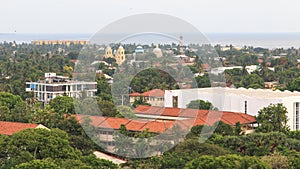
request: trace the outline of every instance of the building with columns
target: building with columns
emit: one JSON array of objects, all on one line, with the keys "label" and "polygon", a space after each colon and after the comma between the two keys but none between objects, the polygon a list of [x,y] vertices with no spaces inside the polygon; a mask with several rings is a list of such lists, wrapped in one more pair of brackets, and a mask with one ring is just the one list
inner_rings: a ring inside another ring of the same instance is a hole
[{"label": "building with columns", "polygon": [[34,93],[34,97],[45,104],[49,102],[52,98],[53,99],[58,96],[67,96],[75,98],[80,98],[84,96],[82,95],[86,95],[86,97],[90,97],[95,96],[95,94],[97,90],[97,84],[98,83],[94,82],[74,81],[67,77],[62,76],[58,76],[54,73],[45,73],[45,78],[44,80],[40,80],[37,82],[26,82],[26,91],[28,92],[32,92]]}]

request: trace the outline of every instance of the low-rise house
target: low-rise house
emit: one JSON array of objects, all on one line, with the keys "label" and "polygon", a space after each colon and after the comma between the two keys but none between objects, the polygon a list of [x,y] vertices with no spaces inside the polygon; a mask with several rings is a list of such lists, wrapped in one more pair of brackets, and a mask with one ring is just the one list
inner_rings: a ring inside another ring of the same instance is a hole
[{"label": "low-rise house", "polygon": [[0,134],[5,135],[13,135],[13,134],[26,129],[35,129],[40,128],[49,129],[43,125],[39,124],[24,123],[16,122],[12,122],[0,121]]},{"label": "low-rise house", "polygon": [[142,93],[135,92],[130,94],[129,93],[130,100],[131,105],[136,99],[142,99],[147,103],[148,103],[152,106],[164,106],[164,90],[156,89],[155,89]]}]

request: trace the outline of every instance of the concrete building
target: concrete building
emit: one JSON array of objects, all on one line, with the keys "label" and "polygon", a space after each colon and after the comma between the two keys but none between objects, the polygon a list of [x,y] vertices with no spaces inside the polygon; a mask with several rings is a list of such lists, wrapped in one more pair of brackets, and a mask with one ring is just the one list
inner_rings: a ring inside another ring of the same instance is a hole
[{"label": "concrete building", "polygon": [[94,96],[96,91],[97,91],[97,83],[95,82],[74,81],[66,77],[62,76],[58,76],[54,73],[45,73],[45,79],[37,82],[26,82],[26,91],[29,92],[33,92],[35,97],[40,101],[46,103],[50,101],[52,99],[58,96],[62,96],[65,95],[70,97],[79,98],[83,96],[83,92],[88,97]]},{"label": "concrete building", "polygon": [[218,108],[218,110],[224,111],[241,112],[255,116],[258,115],[259,110],[272,104],[282,103],[287,109],[288,113],[287,115],[289,120],[288,124],[292,130],[299,130],[299,118],[300,92],[280,91],[274,91],[267,89],[250,89],[240,88],[236,89],[232,88],[221,88],[217,87],[215,88],[200,88],[194,89],[172,90],[166,90],[164,98],[165,102],[165,107],[171,107],[186,108],[186,106],[190,101],[199,99],[211,102],[213,106]]}]

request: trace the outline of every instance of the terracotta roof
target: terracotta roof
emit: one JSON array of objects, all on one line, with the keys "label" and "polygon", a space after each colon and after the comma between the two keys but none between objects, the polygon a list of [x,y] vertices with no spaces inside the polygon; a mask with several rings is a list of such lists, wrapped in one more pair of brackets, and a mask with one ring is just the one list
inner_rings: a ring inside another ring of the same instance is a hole
[{"label": "terracotta roof", "polygon": [[210,65],[208,64],[201,64],[201,67],[204,69],[210,69]]},{"label": "terracotta roof", "polygon": [[38,124],[23,123],[15,122],[10,122],[0,121],[0,134],[9,135],[13,135],[13,134],[18,132],[22,130],[33,128],[36,128],[40,125]]},{"label": "terracotta roof", "polygon": [[[163,107],[153,106],[139,105],[134,111],[135,113],[140,114],[158,115],[163,116],[181,117],[196,117],[198,113],[199,110],[193,109],[183,109],[177,108]],[[202,110],[201,111],[202,113]],[[207,110],[206,111],[207,113]]]},{"label": "terracotta roof", "polygon": [[156,89],[155,89],[142,93],[142,96],[147,97],[164,97],[164,92],[165,94],[164,90]]},{"label": "terracotta roof", "polygon": [[115,129],[119,129],[122,124],[125,125],[128,123],[129,123],[130,119],[123,118],[119,118],[107,117],[109,118],[105,118],[107,119],[98,125],[96,126],[102,128]]},{"label": "terracotta roof", "polygon": [[150,121],[148,120],[131,120],[126,126],[127,130],[134,131],[143,131],[142,128]]},{"label": "terracotta roof", "polygon": [[160,122],[156,121],[151,121],[149,122],[144,126],[141,128],[142,131],[148,129],[149,129],[149,132],[162,133],[166,131],[168,129],[172,127],[172,124],[175,122],[171,121]]},{"label": "terracotta roof", "polygon": [[133,111],[137,114],[159,115],[162,116],[181,117],[185,117],[193,119],[195,118],[200,120],[194,120],[196,125],[201,125],[205,124],[208,125],[212,125],[219,120],[225,123],[230,125],[234,125],[236,122],[240,122],[242,124],[254,123],[256,120],[254,116],[249,115],[241,113],[220,111],[210,110],[185,109],[175,108],[158,107],[154,106],[150,106],[140,105]]},{"label": "terracotta roof", "polygon": [[132,97],[137,97],[141,96],[141,93],[137,92],[133,92],[135,93],[130,93],[129,96]]},{"label": "terracotta roof", "polygon": [[135,92],[128,95],[131,97],[137,97],[141,96],[141,94],[137,92]]}]

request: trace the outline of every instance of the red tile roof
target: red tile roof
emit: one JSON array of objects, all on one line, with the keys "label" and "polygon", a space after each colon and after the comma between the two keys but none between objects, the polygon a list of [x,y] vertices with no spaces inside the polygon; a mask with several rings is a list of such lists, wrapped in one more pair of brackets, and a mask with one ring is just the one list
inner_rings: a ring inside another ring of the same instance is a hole
[{"label": "red tile roof", "polygon": [[131,97],[137,97],[141,96],[141,94],[137,92],[135,92],[128,95]]},{"label": "red tile roof", "polygon": [[211,126],[218,121],[221,121],[225,123],[230,125],[234,125],[238,122],[244,124],[255,123],[256,121],[255,117],[247,114],[230,112],[209,110],[186,109],[172,108],[168,108],[152,106],[148,106],[140,105],[134,111],[138,114],[145,114],[162,116],[183,117],[188,118],[184,120],[178,120],[174,121],[170,120],[148,120],[119,118],[109,117],[96,116],[80,115],[72,115],[80,122],[78,123],[83,123],[86,117],[90,118],[90,124],[96,127],[118,130],[122,124],[126,126],[127,130],[134,131],[142,131],[148,128],[150,132],[158,133],[162,133],[171,128],[177,123],[181,128],[185,130],[189,130],[192,126],[201,125],[207,125]]},{"label": "red tile roof", "polygon": [[255,117],[253,116],[241,113],[229,112],[222,111],[206,110],[189,109],[171,108],[162,107],[150,106],[140,105],[133,111],[137,114],[158,115],[163,116],[180,117],[184,117],[193,119],[196,118],[195,123],[195,124],[200,125],[204,124],[209,125],[213,125],[215,122],[220,121],[230,125],[234,125],[235,123],[239,122],[242,124],[255,123],[256,121]]},{"label": "red tile roof", "polygon": [[141,128],[142,131],[148,129],[149,129],[149,132],[162,133],[166,131],[166,130],[171,128],[174,122],[175,121],[167,121],[163,122],[155,121],[151,121],[149,122],[144,126]]},{"label": "red tile roof", "polygon": [[127,130],[134,131],[143,131],[142,128],[150,121],[148,120],[131,120],[126,126]]},{"label": "red tile roof", "polygon": [[15,122],[10,122],[0,121],[0,134],[7,135],[13,135],[13,134],[18,132],[22,130],[33,128],[36,128],[40,125],[38,124],[23,123]]},{"label": "red tile roof", "polygon": [[129,123],[130,119],[123,118],[119,118],[107,117],[109,118],[105,118],[107,119],[98,125],[96,126],[102,128],[115,129],[119,129],[122,124],[125,125],[128,123]]},{"label": "red tile roof", "polygon": [[156,89],[155,89],[142,93],[142,96],[147,97],[164,97],[164,90]]}]

